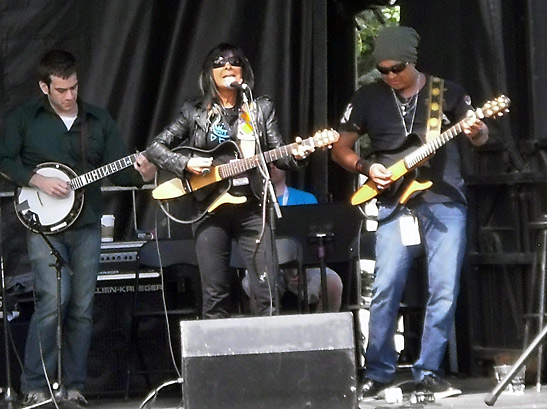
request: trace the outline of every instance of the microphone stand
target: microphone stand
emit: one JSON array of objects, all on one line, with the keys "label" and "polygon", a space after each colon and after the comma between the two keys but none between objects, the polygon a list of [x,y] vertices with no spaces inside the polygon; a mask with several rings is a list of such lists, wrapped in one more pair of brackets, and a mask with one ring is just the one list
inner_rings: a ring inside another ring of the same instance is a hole
[{"label": "microphone stand", "polygon": [[265,200],[268,211],[267,216],[270,222],[271,242],[271,247],[274,289],[275,314],[279,315],[280,311],[278,288],[279,267],[276,240],[276,218],[281,218],[282,214],[270,176],[267,163],[264,157],[264,153],[261,147],[260,141],[257,130],[255,118],[252,114],[250,104],[246,92],[248,90],[252,97],[252,93],[251,89],[247,87],[243,87],[241,91],[244,104],[248,112],[255,139],[255,145],[258,152],[258,168],[264,179]]},{"label": "microphone stand", "polygon": [[4,265],[3,248],[2,225],[2,215],[1,200],[0,203],[0,264],[1,286],[3,328],[5,359],[6,381],[6,386],[2,393],[3,397],[1,404],[2,407],[12,408],[17,396],[13,388],[12,387],[10,358],[9,335],[8,327],[9,323],[8,316],[6,292],[6,285]]},{"label": "microphone stand", "polygon": [[[56,331],[57,345],[57,385],[55,393],[52,393],[50,398],[38,403],[20,408],[23,409],[33,409],[47,404],[53,402],[57,408],[57,400],[62,401],[66,399],[66,392],[62,383],[62,328],[61,305],[61,287],[62,269],[66,262],[58,251],[44,233],[37,214],[29,210],[24,215],[28,222],[31,229],[41,235],[41,236],[50,249],[55,259],[54,263],[49,266],[55,267],[57,283],[56,289],[57,293],[57,327]],[[44,374],[47,379],[47,371],[44,369]]]}]

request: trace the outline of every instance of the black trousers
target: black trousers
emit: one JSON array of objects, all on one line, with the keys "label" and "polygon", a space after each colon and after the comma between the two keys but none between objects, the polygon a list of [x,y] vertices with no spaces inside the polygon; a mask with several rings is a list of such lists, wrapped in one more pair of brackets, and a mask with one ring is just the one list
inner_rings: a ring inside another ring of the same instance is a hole
[{"label": "black trousers", "polygon": [[262,209],[254,199],[249,202],[237,205],[224,204],[212,214],[195,223],[193,227],[202,286],[203,310],[203,318],[222,318],[229,317],[232,304],[231,296],[232,292],[233,272],[229,265],[231,252],[232,240],[236,241],[249,273],[251,297],[255,298],[257,315],[270,315],[275,311],[274,282],[274,277],[271,230],[268,222],[263,230]]}]

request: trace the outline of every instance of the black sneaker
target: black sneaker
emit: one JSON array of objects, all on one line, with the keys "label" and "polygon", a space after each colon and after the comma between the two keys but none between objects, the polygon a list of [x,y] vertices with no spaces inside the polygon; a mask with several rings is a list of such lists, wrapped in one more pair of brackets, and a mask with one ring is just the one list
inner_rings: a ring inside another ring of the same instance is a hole
[{"label": "black sneaker", "polygon": [[383,390],[389,386],[389,383],[384,383],[367,378],[365,380],[361,388],[361,392],[360,399],[365,399],[374,398]]},{"label": "black sneaker", "polygon": [[448,397],[455,396],[462,394],[462,391],[458,389],[453,387],[449,382],[433,374],[429,374],[424,377],[417,385],[416,390],[417,393],[433,393],[436,400]]},{"label": "black sneaker", "polygon": [[23,403],[22,401],[23,406],[32,406],[41,404],[50,398],[48,394],[47,396],[44,392],[40,391],[32,391],[25,394],[24,393],[23,399]]}]

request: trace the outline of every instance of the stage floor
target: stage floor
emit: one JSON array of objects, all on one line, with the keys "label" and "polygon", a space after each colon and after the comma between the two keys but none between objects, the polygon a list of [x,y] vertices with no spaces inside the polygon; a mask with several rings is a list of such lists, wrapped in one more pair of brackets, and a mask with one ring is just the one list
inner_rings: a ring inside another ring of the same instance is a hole
[{"label": "stage floor", "polygon": [[[433,403],[423,404],[411,404],[408,400],[401,403],[388,404],[384,399],[364,401],[359,402],[359,409],[419,408],[427,408],[482,409],[490,407],[484,401],[494,386],[493,381],[488,378],[450,378],[452,385],[462,390],[463,394],[455,397],[440,399]],[[547,409],[547,386],[543,386],[541,393],[536,391],[534,386],[527,386],[524,395],[516,396],[502,393],[493,406],[494,408],[505,409]],[[144,403],[146,396],[140,397],[133,397],[126,402],[123,398],[117,399],[90,399],[88,409],[138,409]],[[181,396],[177,396],[172,389],[165,392],[161,392],[156,400],[147,404],[146,409],[160,408],[165,409],[182,409]]]}]

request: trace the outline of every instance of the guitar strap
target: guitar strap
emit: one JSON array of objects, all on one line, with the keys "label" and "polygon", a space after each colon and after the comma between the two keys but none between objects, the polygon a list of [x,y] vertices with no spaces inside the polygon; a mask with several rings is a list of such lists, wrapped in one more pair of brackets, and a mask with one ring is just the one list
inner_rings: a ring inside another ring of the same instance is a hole
[{"label": "guitar strap", "polygon": [[87,156],[86,156],[88,137],[88,125],[85,112],[82,113],[80,133],[81,145],[82,168],[82,172],[86,172],[87,168]]},{"label": "guitar strap", "polygon": [[252,125],[251,120],[250,113],[242,107],[238,122],[237,137],[240,144],[240,148],[243,156],[245,158],[251,157],[255,155],[256,147],[256,142]]},{"label": "guitar strap", "polygon": [[429,111],[426,134],[426,142],[429,142],[441,134],[442,116],[442,110],[444,86],[444,80],[440,78],[432,76],[429,86]]}]

